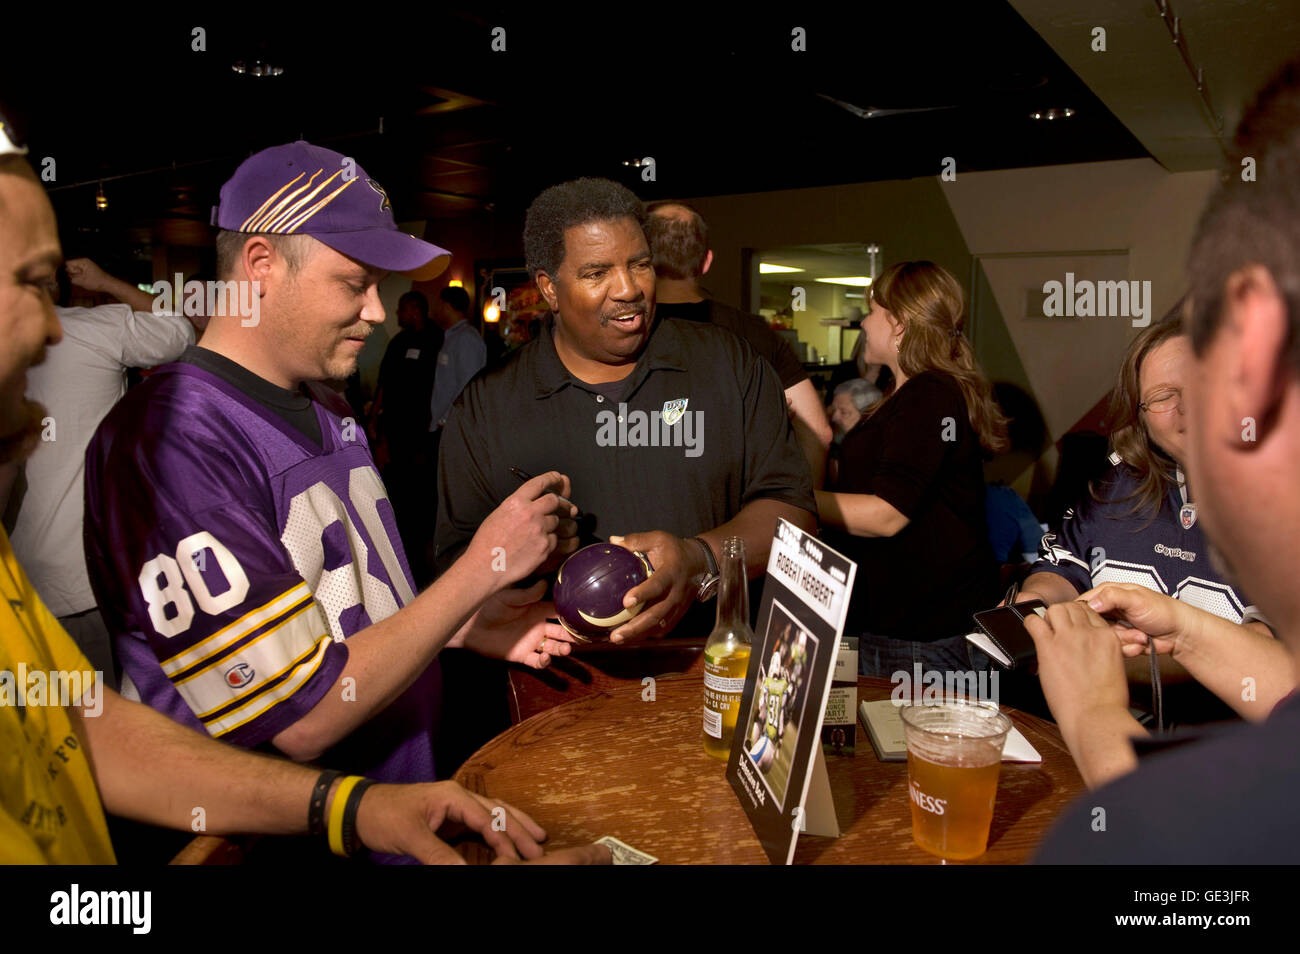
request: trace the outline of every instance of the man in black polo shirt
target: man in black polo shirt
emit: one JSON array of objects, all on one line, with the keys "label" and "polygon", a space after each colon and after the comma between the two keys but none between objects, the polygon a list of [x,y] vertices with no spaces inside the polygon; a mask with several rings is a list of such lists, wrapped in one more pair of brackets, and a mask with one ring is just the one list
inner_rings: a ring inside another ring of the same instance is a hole
[{"label": "man in black polo shirt", "polygon": [[713,325],[656,320],[654,272],[641,202],[626,188],[605,179],[580,179],[545,190],[528,210],[524,238],[529,268],[552,312],[539,337],[465,389],[446,426],[440,456],[437,562],[442,565],[455,558],[483,517],[520,483],[510,468],[534,474],[562,465],[571,480],[583,544],[601,538],[646,552],[657,572],[628,595],[629,601],[645,600],[644,611],[612,634],[616,643],[669,632],[698,598],[709,596],[723,538],[744,537],[750,575],[761,574],[779,516],[811,531],[816,521],[808,466],[794,439],[776,372],[737,336]]},{"label": "man in black polo shirt", "polygon": [[[1205,528],[1235,577],[1244,582],[1292,655],[1290,664],[1300,678],[1300,590],[1294,583],[1300,554],[1300,219],[1300,62],[1297,58],[1266,87],[1240,121],[1224,182],[1201,217],[1189,264],[1193,302],[1188,324],[1196,359],[1184,398],[1188,425],[1188,468]],[[1036,644],[1044,693],[1086,781],[1113,778],[1067,812],[1046,841],[1038,860],[1047,862],[1220,863],[1295,863],[1300,861],[1300,758],[1300,694],[1279,701],[1266,721],[1156,755],[1138,765],[1131,740],[1144,734],[1126,710],[1127,688],[1119,641],[1098,612],[1115,613],[1147,635],[1156,648],[1194,641],[1194,613],[1160,598],[1141,589],[1103,586],[1048,609],[1045,621],[1030,615],[1026,625]]]},{"label": "man in black polo shirt", "polygon": [[813,472],[815,487],[820,487],[832,431],[819,395],[791,345],[756,315],[749,314],[707,297],[699,282],[713,262],[713,253],[708,244],[707,224],[696,210],[680,202],[664,201],[648,204],[647,236],[652,249],[656,274],[656,316],[712,323],[741,336],[772,365],[780,379],[801,446]]}]

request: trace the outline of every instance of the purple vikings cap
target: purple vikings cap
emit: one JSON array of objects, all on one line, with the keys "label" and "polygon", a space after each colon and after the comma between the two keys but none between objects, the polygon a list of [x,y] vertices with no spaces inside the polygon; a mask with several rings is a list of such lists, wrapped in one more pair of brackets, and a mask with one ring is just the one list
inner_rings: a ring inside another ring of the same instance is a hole
[{"label": "purple vikings cap", "polygon": [[398,230],[387,194],[356,162],[340,153],[301,141],[266,149],[245,160],[220,190],[219,205],[213,209],[211,223],[221,229],[235,232],[310,235],[331,248],[369,266],[403,274],[419,282],[434,278],[448,266],[451,252]]}]

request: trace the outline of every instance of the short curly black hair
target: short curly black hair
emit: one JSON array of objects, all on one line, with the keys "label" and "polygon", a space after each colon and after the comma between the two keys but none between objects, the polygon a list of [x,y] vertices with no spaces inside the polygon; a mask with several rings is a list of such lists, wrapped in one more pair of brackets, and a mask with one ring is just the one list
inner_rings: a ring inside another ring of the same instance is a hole
[{"label": "short curly black hair", "polygon": [[527,266],[533,278],[541,271],[553,277],[561,266],[565,251],[565,232],[570,228],[596,221],[615,221],[631,217],[645,231],[646,215],[643,204],[631,190],[609,179],[585,177],[558,184],[545,190],[532,202],[527,211],[523,236]]}]

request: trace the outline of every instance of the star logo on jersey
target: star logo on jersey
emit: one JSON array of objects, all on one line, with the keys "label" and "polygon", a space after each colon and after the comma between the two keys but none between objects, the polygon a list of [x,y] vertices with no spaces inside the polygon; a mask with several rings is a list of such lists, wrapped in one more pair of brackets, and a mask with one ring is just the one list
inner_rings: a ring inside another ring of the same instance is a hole
[{"label": "star logo on jersey", "polygon": [[241,688],[252,682],[255,677],[255,671],[252,666],[245,662],[239,662],[224,672],[224,679],[231,688]]},{"label": "star logo on jersey", "polygon": [[683,417],[690,399],[683,398],[664,402],[662,413],[662,420],[666,425],[671,426],[677,423]]},{"label": "star logo on jersey", "polygon": [[371,188],[382,197],[382,202],[380,207],[380,211],[391,211],[392,207],[389,199],[383,187],[372,179],[367,178],[366,181],[370,188]]}]

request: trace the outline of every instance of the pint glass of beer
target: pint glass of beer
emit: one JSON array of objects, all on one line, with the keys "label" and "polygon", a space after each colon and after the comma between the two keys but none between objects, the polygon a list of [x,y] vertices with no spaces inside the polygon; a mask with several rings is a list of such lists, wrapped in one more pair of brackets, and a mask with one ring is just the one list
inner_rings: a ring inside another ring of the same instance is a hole
[{"label": "pint glass of beer", "polygon": [[994,805],[1003,746],[1012,726],[1009,718],[991,705],[958,700],[941,704],[904,706],[901,711],[908,753],[908,791],[911,804],[914,842],[924,850],[947,860],[968,860],[985,853]]}]

